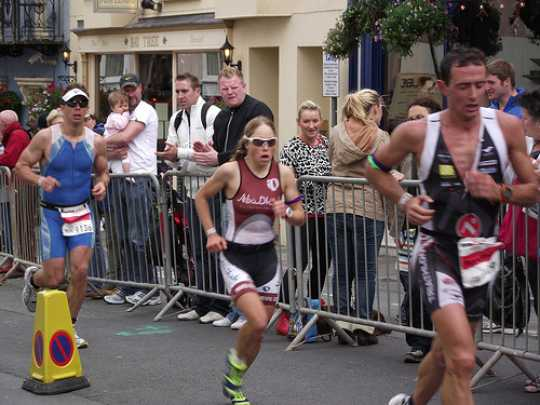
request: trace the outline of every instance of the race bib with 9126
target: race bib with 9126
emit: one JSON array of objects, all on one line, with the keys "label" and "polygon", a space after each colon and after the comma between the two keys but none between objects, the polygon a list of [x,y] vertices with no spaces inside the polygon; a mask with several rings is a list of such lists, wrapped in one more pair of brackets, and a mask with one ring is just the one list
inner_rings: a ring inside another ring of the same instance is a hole
[{"label": "race bib with 9126", "polygon": [[59,211],[64,223],[62,227],[62,234],[66,237],[71,237],[83,234],[95,232],[91,216],[90,210],[87,204],[82,204],[77,206],[72,207],[60,208]]},{"label": "race bib with 9126", "polygon": [[505,246],[494,237],[487,238],[479,237],[469,237],[458,240],[458,246],[459,262],[461,273],[463,286],[466,288],[472,288],[481,286],[488,283],[494,279],[500,269],[500,257],[499,250]]}]

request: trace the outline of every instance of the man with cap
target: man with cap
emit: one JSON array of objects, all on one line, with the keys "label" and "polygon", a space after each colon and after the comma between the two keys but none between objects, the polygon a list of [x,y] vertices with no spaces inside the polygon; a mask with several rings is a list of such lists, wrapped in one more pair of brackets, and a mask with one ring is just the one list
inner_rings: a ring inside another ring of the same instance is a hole
[{"label": "man with cap", "polygon": [[[156,192],[149,177],[133,177],[115,177],[110,191],[115,195],[111,199],[114,225],[121,239],[119,259],[123,271],[118,274],[120,280],[152,284],[155,278],[153,254],[159,251],[158,236],[158,219],[154,211]],[[127,74],[121,77],[120,84],[121,89],[128,97],[130,121],[126,128],[106,139],[109,159],[122,159],[128,154],[130,162],[130,174],[150,174],[157,175],[157,151],[158,117],[156,111],[150,104],[142,100],[143,86],[138,76],[134,74]],[[114,305],[126,303],[136,304],[143,299],[146,306],[160,304],[159,297],[147,297],[143,290],[125,285],[103,299],[108,303]]]},{"label": "man with cap", "polygon": [[[89,129],[84,126],[84,117],[88,109],[88,96],[85,88],[77,83],[68,87],[62,98],[63,123],[39,131],[21,155],[15,169],[15,174],[24,181],[37,185],[40,190],[41,219],[40,232],[41,249],[43,261],[42,270],[32,266],[26,270],[22,295],[23,301],[31,313],[35,311],[37,289],[43,288],[56,288],[64,281],[65,257],[68,253],[71,275],[67,292],[70,311],[74,325],[85,296],[87,280],[87,271],[92,253],[95,234],[89,202],[92,197],[98,200],[104,199],[109,178],[107,170],[106,150],[104,140]],[[76,344],[80,348],[88,347],[87,342],[75,333]],[[32,168],[36,163],[40,163],[40,174],[33,173]],[[96,174],[92,184],[92,172]]]}]

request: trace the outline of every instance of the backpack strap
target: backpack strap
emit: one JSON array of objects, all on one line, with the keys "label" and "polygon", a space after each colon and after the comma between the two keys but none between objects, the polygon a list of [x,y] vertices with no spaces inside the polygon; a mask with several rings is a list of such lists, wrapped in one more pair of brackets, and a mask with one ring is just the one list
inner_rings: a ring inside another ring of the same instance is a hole
[{"label": "backpack strap", "polygon": [[177,133],[177,132],[182,120],[184,110],[180,110],[176,115],[174,123],[175,132]]},{"label": "backpack strap", "polygon": [[212,104],[208,102],[205,102],[202,107],[201,112],[201,122],[204,129],[206,130],[207,126],[207,114],[208,110]]},{"label": "backpack strap", "polygon": [[[204,129],[205,131],[207,127],[207,113],[209,109],[213,104],[209,102],[205,102],[202,107],[201,112],[201,122]],[[177,132],[182,120],[184,112],[184,110],[182,110],[177,113],[174,123],[175,132]]]}]

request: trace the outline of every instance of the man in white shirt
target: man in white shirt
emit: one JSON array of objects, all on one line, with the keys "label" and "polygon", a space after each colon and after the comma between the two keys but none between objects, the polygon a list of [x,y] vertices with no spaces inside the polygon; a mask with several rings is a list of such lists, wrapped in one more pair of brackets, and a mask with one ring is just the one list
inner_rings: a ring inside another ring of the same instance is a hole
[{"label": "man in white shirt", "polygon": [[[121,250],[117,253],[119,261],[118,280],[154,284],[155,274],[155,255],[159,254],[158,219],[153,207],[156,201],[156,192],[149,177],[117,177],[112,179],[109,198],[116,234],[121,239],[113,244],[113,248],[117,246]],[[156,153],[157,147],[158,117],[154,108],[142,99],[143,87],[137,74],[125,74],[120,81],[121,90],[129,97],[130,122],[126,128],[106,139],[109,159],[121,159],[128,155],[130,162],[130,174],[150,174],[157,175],[157,162]],[[145,292],[136,288],[124,286],[111,295],[105,297],[105,301],[110,304],[137,303],[145,297]],[[159,296],[147,300],[145,304],[159,304]]]},{"label": "man in white shirt", "polygon": [[[200,80],[189,72],[176,76],[175,88],[179,110],[171,116],[165,151],[157,152],[157,156],[167,160],[169,165],[178,169],[183,175],[190,176],[176,192],[186,195],[184,209],[184,216],[188,219],[189,225],[188,229],[190,241],[191,251],[196,267],[196,283],[198,288],[206,291],[217,292],[224,292],[222,279],[217,267],[217,263],[205,252],[206,242],[206,236],[201,227],[194,205],[195,194],[206,181],[207,177],[212,175],[216,167],[196,162],[194,156],[207,145],[211,144],[214,131],[213,126],[215,118],[220,111],[218,107],[205,102],[201,95]],[[228,302],[198,295],[193,309],[186,313],[178,315],[179,320],[199,320],[203,323],[209,323],[221,319],[228,309]],[[210,203],[214,208],[214,218],[219,218],[219,198]]]}]

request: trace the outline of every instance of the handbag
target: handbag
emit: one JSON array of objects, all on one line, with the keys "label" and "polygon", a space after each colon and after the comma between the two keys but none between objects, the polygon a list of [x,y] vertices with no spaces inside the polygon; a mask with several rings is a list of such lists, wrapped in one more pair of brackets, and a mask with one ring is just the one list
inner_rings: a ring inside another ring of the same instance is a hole
[{"label": "handbag", "polygon": [[[539,251],[537,243],[537,220],[523,212],[522,207],[516,205],[510,204],[501,224],[499,235],[499,240],[504,243],[506,253],[518,256],[528,256],[536,259],[538,255]],[[515,227],[513,230],[513,224]]]}]

